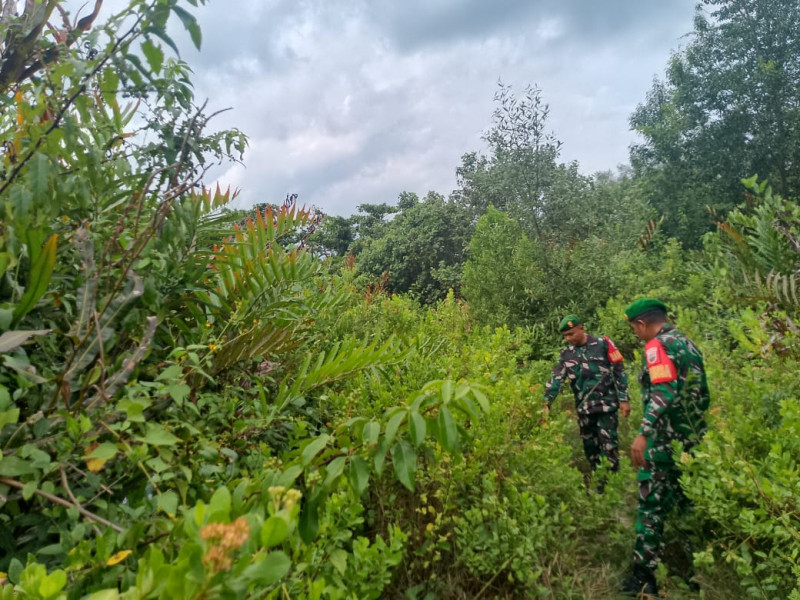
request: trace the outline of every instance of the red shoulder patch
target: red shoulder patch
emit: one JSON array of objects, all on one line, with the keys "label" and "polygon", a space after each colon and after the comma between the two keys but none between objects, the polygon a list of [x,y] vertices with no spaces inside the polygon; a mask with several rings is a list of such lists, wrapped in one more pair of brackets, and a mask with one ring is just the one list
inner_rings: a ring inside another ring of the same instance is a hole
[{"label": "red shoulder patch", "polygon": [[651,384],[667,383],[677,380],[677,372],[674,364],[668,355],[664,347],[656,338],[648,342],[645,347],[645,352],[646,362],[650,378]]},{"label": "red shoulder patch", "polygon": [[607,354],[609,361],[613,364],[615,364],[623,361],[623,357],[620,352],[613,343],[608,337],[604,337],[607,344],[608,350],[608,354]]}]

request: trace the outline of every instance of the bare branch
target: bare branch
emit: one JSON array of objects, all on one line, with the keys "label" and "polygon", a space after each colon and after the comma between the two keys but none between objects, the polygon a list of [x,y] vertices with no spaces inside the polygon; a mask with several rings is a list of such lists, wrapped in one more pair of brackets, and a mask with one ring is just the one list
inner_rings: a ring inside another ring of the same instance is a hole
[{"label": "bare branch", "polygon": [[[39,489],[35,489],[33,493],[54,503],[67,508],[76,508],[81,515],[90,520],[113,529],[120,534],[126,531],[120,526],[97,515],[89,511],[78,504],[70,502],[54,495],[50,494]],[[0,477],[0,484],[4,484],[18,489],[22,489],[26,486],[22,482],[5,477]]]}]

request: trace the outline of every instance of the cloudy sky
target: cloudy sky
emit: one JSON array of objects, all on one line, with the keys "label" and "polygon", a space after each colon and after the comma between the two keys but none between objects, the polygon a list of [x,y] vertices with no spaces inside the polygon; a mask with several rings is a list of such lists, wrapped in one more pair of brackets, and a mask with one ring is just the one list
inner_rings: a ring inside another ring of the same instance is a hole
[{"label": "cloudy sky", "polygon": [[549,127],[563,143],[562,160],[578,160],[584,173],[613,169],[627,161],[629,144],[636,138],[626,123],[631,112],[644,98],[655,76],[661,76],[671,52],[681,46],[692,26],[695,0],[212,0],[195,11],[205,36],[201,53],[187,47],[182,56],[193,67],[198,99],[209,98],[209,109],[233,108],[213,121],[218,128],[236,126],[248,135],[250,144],[243,163],[217,172],[220,180],[240,188],[239,206],[281,201],[291,191],[330,214],[350,215],[360,203],[394,202],[401,191],[450,193],[456,187],[455,170],[463,153],[485,149],[481,136],[490,124],[498,79],[522,92],[527,84],[538,84],[550,109]]}]

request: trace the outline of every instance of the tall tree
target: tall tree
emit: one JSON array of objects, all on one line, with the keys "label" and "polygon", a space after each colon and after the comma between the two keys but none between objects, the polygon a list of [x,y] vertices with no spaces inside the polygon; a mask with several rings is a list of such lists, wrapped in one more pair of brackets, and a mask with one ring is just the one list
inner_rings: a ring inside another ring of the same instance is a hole
[{"label": "tall tree", "polygon": [[472,230],[469,214],[463,206],[431,191],[419,202],[416,195],[405,192],[400,196],[398,207],[400,212],[376,235],[362,237],[359,241],[362,249],[357,258],[360,270],[376,276],[389,271],[388,289],[393,292],[410,292],[424,302],[432,302],[445,297],[449,288],[459,288],[461,271]]},{"label": "tall tree", "polygon": [[542,242],[546,237],[542,227],[542,216],[545,211],[549,192],[559,169],[557,162],[561,144],[546,128],[550,108],[543,100],[541,90],[534,86],[527,87],[521,96],[516,95],[510,86],[500,83],[495,98],[497,106],[493,114],[493,123],[483,138],[489,146],[489,158],[474,153],[465,155],[461,166],[457,171],[460,187],[457,197],[471,207],[477,217],[482,215],[490,204],[513,215],[528,233]]},{"label": "tall tree", "polygon": [[800,35],[800,5],[791,0],[704,0],[698,6],[691,40],[683,51],[675,54],[668,65],[665,82],[656,81],[645,102],[637,107],[630,120],[632,127],[642,134],[644,142],[632,147],[631,160],[649,201],[666,217],[665,230],[689,245],[698,245],[700,235],[712,226],[705,210],[706,204],[723,213],[738,204],[742,196],[741,179],[754,174],[769,178],[779,193],[794,196],[800,192],[800,176],[795,167],[800,159]]}]

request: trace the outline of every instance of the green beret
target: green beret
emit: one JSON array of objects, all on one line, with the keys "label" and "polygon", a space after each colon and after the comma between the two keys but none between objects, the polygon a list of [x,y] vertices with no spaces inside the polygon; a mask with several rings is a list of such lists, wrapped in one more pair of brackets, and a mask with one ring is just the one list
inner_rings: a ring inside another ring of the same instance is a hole
[{"label": "green beret", "polygon": [[580,319],[578,315],[574,314],[569,314],[562,319],[559,324],[559,332],[563,332],[576,326],[582,324]]},{"label": "green beret", "polygon": [[659,300],[651,298],[642,298],[637,300],[636,300],[625,309],[625,316],[628,321],[632,321],[637,317],[646,312],[658,310],[667,313],[667,306]]}]

